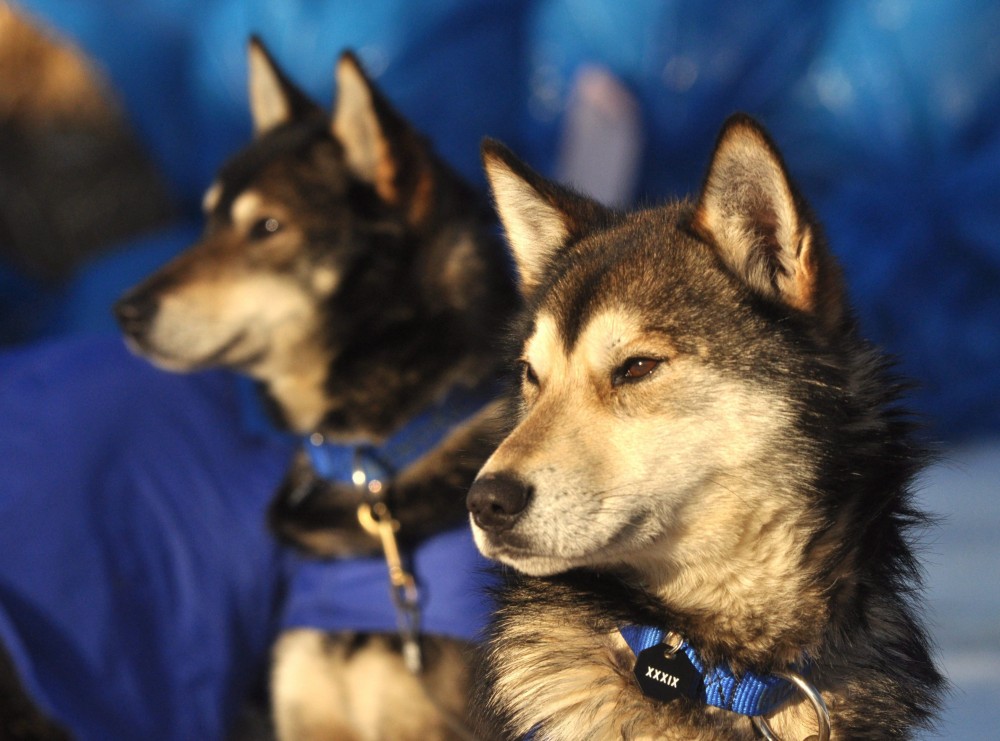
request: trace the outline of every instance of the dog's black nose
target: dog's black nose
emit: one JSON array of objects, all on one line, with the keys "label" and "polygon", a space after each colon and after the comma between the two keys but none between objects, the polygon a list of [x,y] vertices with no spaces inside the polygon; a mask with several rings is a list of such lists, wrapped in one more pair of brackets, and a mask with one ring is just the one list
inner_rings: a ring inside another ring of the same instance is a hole
[{"label": "dog's black nose", "polygon": [[113,312],[122,330],[129,334],[136,335],[141,334],[156,314],[159,306],[158,301],[147,292],[128,292],[114,304]]},{"label": "dog's black nose", "polygon": [[478,479],[472,486],[467,496],[467,508],[472,513],[475,523],[484,530],[499,531],[510,528],[527,506],[533,493],[532,487],[510,475],[498,474]]}]

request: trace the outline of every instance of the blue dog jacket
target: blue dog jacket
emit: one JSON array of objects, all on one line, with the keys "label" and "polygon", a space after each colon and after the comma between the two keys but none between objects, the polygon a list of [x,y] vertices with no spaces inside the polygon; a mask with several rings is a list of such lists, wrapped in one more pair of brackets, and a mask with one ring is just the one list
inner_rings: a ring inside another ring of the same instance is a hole
[{"label": "blue dog jacket", "polygon": [[[316,627],[328,630],[360,630],[394,633],[397,629],[396,614],[391,600],[386,565],[382,558],[351,559],[346,561],[318,561],[297,557],[292,565],[289,591],[282,621],[282,628]],[[411,567],[421,593],[421,631],[427,633],[476,640],[485,626],[491,606],[485,590],[494,582],[486,560],[478,553],[468,527],[464,526],[425,539],[411,554]]]},{"label": "blue dog jacket", "polygon": [[240,401],[231,375],[218,373],[183,376],[165,373],[128,354],[118,337],[45,345],[0,356],[0,618],[0,636],[37,703],[81,739],[222,739],[255,679],[263,676],[280,606],[282,555],[265,528],[265,508],[287,467],[293,448],[279,439],[249,434],[240,427]]},{"label": "blue dog jacket", "polygon": [[[265,511],[299,442],[296,438],[246,423],[246,399],[233,375],[217,372],[182,376],[162,372],[128,353],[118,338],[88,339],[32,347],[0,356],[0,636],[35,701],[81,739],[223,739],[253,683],[263,678],[277,629],[306,626],[330,630],[396,631],[384,560],[378,558],[320,561],[293,555],[275,545],[265,526]],[[473,640],[485,623],[489,605],[481,587],[489,580],[466,526],[425,540],[411,556],[423,597],[423,630]]]}]

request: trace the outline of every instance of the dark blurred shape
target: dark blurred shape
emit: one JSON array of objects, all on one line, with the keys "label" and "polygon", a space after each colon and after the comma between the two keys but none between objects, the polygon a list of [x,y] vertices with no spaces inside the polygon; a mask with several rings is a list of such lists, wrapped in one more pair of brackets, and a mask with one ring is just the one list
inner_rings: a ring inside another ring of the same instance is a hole
[{"label": "dark blurred shape", "polygon": [[164,184],[140,146],[103,76],[74,48],[50,35],[33,21],[0,3],[0,257],[31,279],[47,282],[66,278],[85,260],[107,250],[116,242],[163,225],[171,218],[172,211]]},{"label": "dark blurred shape", "polygon": [[37,708],[24,689],[12,660],[7,651],[0,645],[0,739],[7,741],[69,741],[70,735],[42,714]]}]

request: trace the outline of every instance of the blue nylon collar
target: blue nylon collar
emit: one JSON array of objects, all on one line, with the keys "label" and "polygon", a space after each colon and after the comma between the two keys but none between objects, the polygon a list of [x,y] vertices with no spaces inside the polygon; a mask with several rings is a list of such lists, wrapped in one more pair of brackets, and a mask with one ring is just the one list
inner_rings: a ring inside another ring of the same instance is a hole
[{"label": "blue nylon collar", "polygon": [[[703,688],[701,698],[706,704],[748,716],[766,715],[783,705],[793,693],[794,687],[787,681],[774,675],[762,675],[746,672],[738,676],[727,666],[707,667],[693,647],[685,639],[680,648],[701,676]],[[663,641],[667,631],[651,626],[623,625],[618,630],[635,655],[642,651]]]},{"label": "blue nylon collar", "polygon": [[475,387],[455,386],[442,398],[425,409],[380,445],[327,442],[321,435],[315,434],[303,437],[303,444],[315,473],[322,479],[332,482],[351,482],[356,456],[368,478],[384,480],[391,478],[435,448],[456,426],[472,417],[496,397],[499,390],[496,382],[492,380]]}]

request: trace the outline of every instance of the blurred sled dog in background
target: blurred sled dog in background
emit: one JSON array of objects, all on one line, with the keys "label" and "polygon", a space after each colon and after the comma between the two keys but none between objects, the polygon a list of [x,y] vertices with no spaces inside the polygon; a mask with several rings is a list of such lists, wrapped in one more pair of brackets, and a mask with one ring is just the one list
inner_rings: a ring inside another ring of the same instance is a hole
[{"label": "blurred sled dog in background", "polygon": [[[378,554],[383,535],[407,552],[425,539],[457,527],[471,557],[478,558],[465,525],[464,494],[498,440],[493,394],[498,355],[496,338],[517,300],[503,245],[492,235],[493,216],[474,191],[449,169],[371,83],[352,54],[344,53],[336,68],[338,91],[332,120],[290,82],[257,40],[249,48],[250,89],[255,139],[224,166],[203,200],[207,223],[203,239],[124,296],[115,309],[130,346],[164,368],[181,372],[217,366],[235,369],[255,379],[275,418],[306,441],[271,508],[272,528],[309,554],[332,557]],[[412,623],[405,665],[400,635],[364,629],[331,632],[304,625],[285,630],[277,645],[272,676],[273,713],[280,739],[443,739],[456,737],[453,718],[465,719],[469,643],[417,630]],[[393,586],[413,610],[412,583]],[[477,567],[460,561],[447,564],[451,577]],[[362,525],[359,507],[369,515]]]}]

